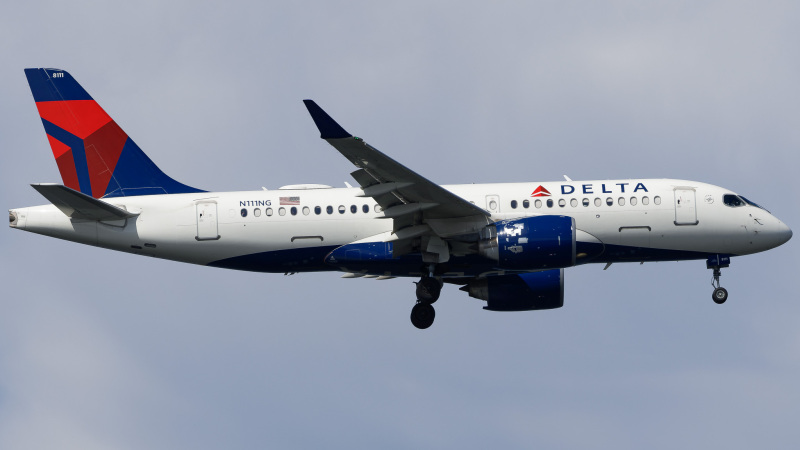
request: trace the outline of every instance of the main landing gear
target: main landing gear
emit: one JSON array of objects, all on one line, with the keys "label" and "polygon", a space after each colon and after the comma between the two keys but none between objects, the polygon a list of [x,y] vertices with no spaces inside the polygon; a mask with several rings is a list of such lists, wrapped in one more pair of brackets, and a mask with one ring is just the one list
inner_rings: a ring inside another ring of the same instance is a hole
[{"label": "main landing gear", "polygon": [[711,285],[715,288],[712,294],[713,301],[718,304],[722,304],[728,299],[728,293],[725,288],[721,287],[719,279],[721,275],[721,268],[729,267],[730,263],[730,257],[717,255],[713,257],[710,257],[707,261],[707,269],[713,269],[713,275]]},{"label": "main landing gear", "polygon": [[416,289],[417,303],[412,309],[410,318],[413,325],[419,329],[424,329],[428,328],[433,324],[435,317],[435,310],[432,305],[437,301],[440,295],[442,284],[439,280],[431,276],[423,276],[417,284]]}]

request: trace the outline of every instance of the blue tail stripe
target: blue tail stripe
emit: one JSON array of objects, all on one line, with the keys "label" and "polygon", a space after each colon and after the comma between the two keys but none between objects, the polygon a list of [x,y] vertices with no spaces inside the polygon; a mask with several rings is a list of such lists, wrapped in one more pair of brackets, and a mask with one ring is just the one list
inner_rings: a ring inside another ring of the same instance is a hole
[{"label": "blue tail stripe", "polygon": [[46,133],[54,138],[70,147],[73,158],[81,192],[90,196],[92,195],[90,179],[84,144],[83,140],[44,119],[41,119]]}]

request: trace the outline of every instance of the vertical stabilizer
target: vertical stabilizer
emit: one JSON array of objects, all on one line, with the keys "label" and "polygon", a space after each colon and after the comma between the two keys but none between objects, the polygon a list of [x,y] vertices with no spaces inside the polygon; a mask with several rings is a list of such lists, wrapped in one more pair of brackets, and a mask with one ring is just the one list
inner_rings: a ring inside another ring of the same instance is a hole
[{"label": "vertical stabilizer", "polygon": [[162,172],[67,71],[39,68],[25,71],[36,105],[65,186],[95,198],[144,195],[202,192],[198,189],[179,183]]}]

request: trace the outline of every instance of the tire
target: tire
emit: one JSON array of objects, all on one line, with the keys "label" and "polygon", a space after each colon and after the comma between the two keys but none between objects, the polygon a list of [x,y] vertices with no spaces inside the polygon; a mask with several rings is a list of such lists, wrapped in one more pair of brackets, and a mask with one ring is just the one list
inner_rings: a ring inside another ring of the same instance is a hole
[{"label": "tire", "polygon": [[716,289],[715,289],[712,294],[712,298],[714,302],[718,304],[724,304],[728,297],[728,293],[726,289],[721,287]]},{"label": "tire", "polygon": [[442,286],[439,281],[431,277],[422,277],[418,283],[417,281],[416,293],[417,299],[421,302],[432,304],[436,302],[440,295]]},{"label": "tire", "polygon": [[433,324],[435,317],[435,309],[430,304],[421,302],[416,304],[412,309],[411,314],[411,321],[414,326],[419,329],[427,329]]}]

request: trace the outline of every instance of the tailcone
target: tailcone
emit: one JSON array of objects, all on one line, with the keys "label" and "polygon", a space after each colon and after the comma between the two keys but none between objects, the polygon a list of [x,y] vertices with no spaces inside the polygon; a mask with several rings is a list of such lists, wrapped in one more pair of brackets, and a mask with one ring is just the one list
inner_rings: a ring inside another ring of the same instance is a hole
[{"label": "tailcone", "polygon": [[15,210],[9,210],[9,228],[24,228],[24,220],[23,220],[25,216],[21,214]]}]

